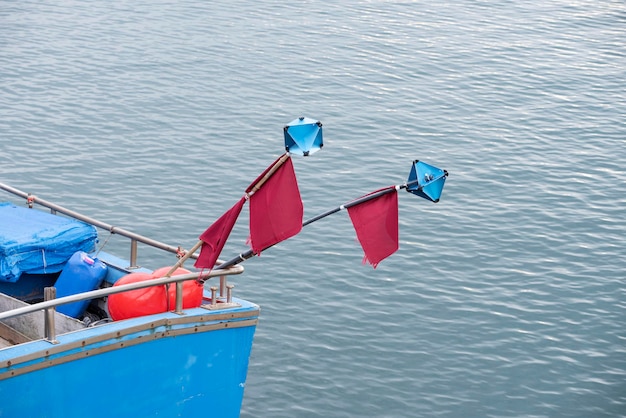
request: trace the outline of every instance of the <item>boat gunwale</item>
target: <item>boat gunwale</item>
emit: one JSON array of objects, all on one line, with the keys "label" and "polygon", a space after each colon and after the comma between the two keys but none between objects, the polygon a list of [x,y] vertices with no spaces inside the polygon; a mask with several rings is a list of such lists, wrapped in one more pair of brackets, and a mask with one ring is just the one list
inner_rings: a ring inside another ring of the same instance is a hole
[{"label": "boat gunwale", "polygon": [[[260,311],[258,305],[250,304],[250,306],[241,310],[211,314],[205,311],[198,314],[191,314],[188,309],[187,315],[180,315],[170,312],[157,315],[168,315],[155,320],[149,317],[141,317],[123,321],[112,322],[98,326],[70,332],[59,336],[59,339],[73,338],[73,340],[41,348],[35,348],[33,352],[21,355],[0,361],[0,381],[22,374],[91,356],[148,342],[157,339],[202,332],[244,327],[257,325]],[[102,331],[109,327],[113,328],[105,332],[85,338],[80,338],[85,331]],[[41,339],[0,350],[0,352],[14,348],[48,341]],[[129,321],[145,320],[149,320],[137,325],[125,326]],[[97,347],[92,347],[100,343],[104,345]],[[203,308],[192,308],[196,311]],[[74,350],[78,350],[73,353],[67,353]],[[29,365],[28,362],[37,362]],[[109,344],[104,343],[111,340]]]}]

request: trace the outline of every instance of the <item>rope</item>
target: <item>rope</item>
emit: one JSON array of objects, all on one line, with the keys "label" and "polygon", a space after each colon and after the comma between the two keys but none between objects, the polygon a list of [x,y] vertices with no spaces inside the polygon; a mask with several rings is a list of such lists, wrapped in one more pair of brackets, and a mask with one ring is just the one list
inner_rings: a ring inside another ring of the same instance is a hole
[{"label": "rope", "polygon": [[112,230],[111,232],[110,230],[109,235],[105,240],[104,243],[100,246],[95,255],[96,258],[98,255],[107,244],[109,240],[113,234]]}]

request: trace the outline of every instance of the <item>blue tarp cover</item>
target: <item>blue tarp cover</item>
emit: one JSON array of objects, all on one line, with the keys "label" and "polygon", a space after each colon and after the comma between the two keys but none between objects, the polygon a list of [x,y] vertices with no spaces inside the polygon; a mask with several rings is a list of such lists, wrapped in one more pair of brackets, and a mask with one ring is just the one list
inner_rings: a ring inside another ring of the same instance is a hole
[{"label": "blue tarp cover", "polygon": [[0,203],[0,281],[16,282],[22,273],[38,274],[59,272],[72,255],[77,251],[89,252],[94,250],[97,237],[97,232],[95,227],[76,220],[33,209],[18,207],[10,203]]}]

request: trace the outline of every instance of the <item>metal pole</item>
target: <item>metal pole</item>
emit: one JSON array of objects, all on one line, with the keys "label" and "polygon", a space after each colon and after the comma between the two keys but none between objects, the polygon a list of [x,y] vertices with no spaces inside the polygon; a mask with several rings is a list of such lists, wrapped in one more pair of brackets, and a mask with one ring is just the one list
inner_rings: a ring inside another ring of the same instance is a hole
[{"label": "metal pole", "polygon": [[71,210],[64,207],[19,190],[0,182],[0,188],[10,193],[24,198],[28,200],[29,208],[35,203],[55,211],[108,231],[113,234],[118,234],[137,241],[175,254],[179,254],[179,248],[154,240],[119,227],[114,226]]},{"label": "metal pole", "polygon": [[217,299],[216,295],[217,291],[217,287],[216,286],[212,286],[210,287],[211,295],[211,305],[214,309],[217,305]]},{"label": "metal pole", "polygon": [[234,285],[232,284],[228,284],[227,287],[227,303],[232,303],[232,290],[234,287]]},{"label": "metal pole", "polygon": [[176,285],[176,292],[175,313],[180,315],[184,315],[183,308],[183,282],[177,282]]},{"label": "metal pole", "polygon": [[[55,321],[55,314],[56,310],[54,306],[44,309],[44,318],[45,320],[44,325],[45,339],[49,342],[53,344],[58,344],[58,341],[56,340]],[[44,300],[47,301],[52,300],[56,298],[56,287],[44,287]]]},{"label": "metal pole", "polygon": [[130,254],[130,264],[129,269],[134,269],[138,268],[137,261],[138,250],[137,249],[138,243],[137,245],[137,240],[133,239],[131,239]]},{"label": "metal pole", "polygon": [[226,276],[220,276],[220,287],[219,289],[220,293],[220,297],[222,297],[222,299],[225,295],[227,283],[227,279]]}]

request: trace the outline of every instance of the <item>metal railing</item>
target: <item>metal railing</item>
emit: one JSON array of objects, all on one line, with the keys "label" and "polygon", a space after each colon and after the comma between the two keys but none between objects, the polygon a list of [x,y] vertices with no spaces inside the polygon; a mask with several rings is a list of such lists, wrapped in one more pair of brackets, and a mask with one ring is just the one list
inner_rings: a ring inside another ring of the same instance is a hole
[{"label": "metal railing", "polygon": [[[228,287],[228,298],[230,302],[232,286],[226,284],[226,275],[242,274],[244,267],[237,265],[229,268],[216,269],[208,272],[199,272],[159,278],[128,284],[94,290],[58,298],[56,298],[56,289],[52,287],[44,289],[44,300],[45,301],[0,313],[0,320],[7,319],[43,310],[45,314],[45,339],[53,343],[57,342],[54,321],[56,307],[65,304],[103,297],[127,291],[162,285],[176,284],[175,313],[182,314],[183,308],[183,282],[189,280],[199,280],[204,281],[213,277],[220,277],[220,296],[223,297]],[[146,237],[132,232],[97,220],[4,184],[0,182],[0,189],[26,199],[30,208],[35,203],[50,209],[53,214],[59,212],[65,215],[127,238],[131,239],[130,260],[131,267],[136,266],[137,254],[137,242],[141,242],[152,247],[176,254],[180,254],[181,249]],[[212,304],[215,304],[215,291],[212,287]],[[197,258],[195,254],[190,257]],[[218,260],[218,264],[222,262]]]},{"label": "metal railing", "polygon": [[165,277],[90,291],[58,298],[54,298],[56,291],[54,288],[46,288],[45,294],[47,299],[42,302],[3,312],[0,312],[0,321],[11,318],[43,310],[45,311],[46,324],[45,329],[45,339],[51,342],[56,342],[56,335],[54,327],[54,312],[57,306],[106,296],[127,291],[168,284],[176,283],[176,302],[175,313],[182,314],[182,295],[183,297],[182,284],[184,281],[197,279],[207,279],[213,277],[240,274],[244,271],[242,266],[236,266],[231,268],[222,270],[217,270],[206,273],[198,272],[168,277]]},{"label": "metal railing", "polygon": [[[0,182],[0,188],[19,197],[26,199],[28,204],[31,208],[34,203],[38,204],[51,210],[52,213],[61,213],[75,219],[85,222],[94,226],[108,231],[112,234],[120,235],[131,239],[131,245],[129,261],[131,266],[137,266],[137,242],[141,242],[148,245],[171,253],[179,254],[182,248],[169,245],[159,241],[134,233],[123,228],[112,225],[71,210],[31,194],[12,187]],[[194,254],[191,257],[197,258]]]}]

